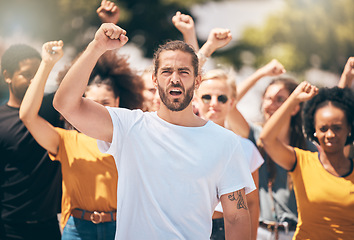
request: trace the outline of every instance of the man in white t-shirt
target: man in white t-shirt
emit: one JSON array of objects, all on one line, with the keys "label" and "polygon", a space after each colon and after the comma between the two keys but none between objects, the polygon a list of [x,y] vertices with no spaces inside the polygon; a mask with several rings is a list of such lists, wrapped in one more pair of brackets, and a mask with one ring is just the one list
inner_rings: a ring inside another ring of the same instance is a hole
[{"label": "man in white t-shirt", "polygon": [[119,177],[117,194],[118,198],[116,239],[210,239],[213,212],[220,198],[224,212],[226,239],[250,239],[250,219],[245,194],[256,189],[240,144],[240,138],[230,131],[194,115],[191,102],[194,90],[200,84],[200,76],[198,70],[198,59],[193,49],[182,41],[168,42],[156,51],[154,60],[155,68],[152,80],[159,92],[161,100],[160,109],[156,112],[148,112],[144,113],[140,110],[132,110],[104,107],[82,97],[90,74],[99,57],[107,50],[118,49],[128,41],[124,30],[113,24],[103,24],[96,33],[94,39],[69,71],[59,87],[54,100],[54,105],[64,117],[82,132],[97,139],[101,150],[114,155]]}]

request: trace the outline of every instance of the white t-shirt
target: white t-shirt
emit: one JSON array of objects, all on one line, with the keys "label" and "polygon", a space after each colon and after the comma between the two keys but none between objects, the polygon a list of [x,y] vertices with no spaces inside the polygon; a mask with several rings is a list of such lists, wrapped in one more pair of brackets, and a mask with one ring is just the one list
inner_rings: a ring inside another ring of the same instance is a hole
[{"label": "white t-shirt", "polygon": [[119,175],[117,198],[117,220],[116,239],[192,239],[205,240],[210,238],[212,223],[212,215],[221,195],[236,191],[245,188],[246,193],[254,190],[255,186],[240,144],[240,137],[210,121],[200,127],[185,127],[171,124],[158,117],[156,112],[150,113],[139,110],[131,110],[107,107],[111,116],[113,124],[113,136],[112,143],[98,141],[99,150],[114,155]]},{"label": "white t-shirt", "polygon": [[[249,139],[243,138],[240,140],[243,151],[244,151],[245,157],[248,162],[249,168],[251,172],[252,173],[258,169],[264,162],[264,160],[263,158],[256,147]],[[223,212],[223,208],[222,207],[221,202],[219,202],[214,211]]]}]

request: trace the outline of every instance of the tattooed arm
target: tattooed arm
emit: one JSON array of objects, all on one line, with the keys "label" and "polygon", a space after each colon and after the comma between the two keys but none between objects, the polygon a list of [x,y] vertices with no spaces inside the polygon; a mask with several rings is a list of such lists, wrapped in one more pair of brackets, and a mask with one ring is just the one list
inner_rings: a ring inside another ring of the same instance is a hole
[{"label": "tattooed arm", "polygon": [[225,229],[225,240],[236,239],[250,239],[251,235],[251,225],[250,218],[244,189],[243,189],[230,193],[222,195],[220,199],[223,209]]}]

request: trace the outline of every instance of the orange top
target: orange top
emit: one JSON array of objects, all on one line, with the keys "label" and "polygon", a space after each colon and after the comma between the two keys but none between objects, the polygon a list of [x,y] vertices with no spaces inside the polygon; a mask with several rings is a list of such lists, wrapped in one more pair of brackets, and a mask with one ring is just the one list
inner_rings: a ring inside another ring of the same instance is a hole
[{"label": "orange top", "polygon": [[328,172],[322,165],[316,152],[314,153],[295,148],[297,160],[297,164],[294,171],[290,173],[294,183],[294,187],[298,208],[299,219],[297,228],[293,239],[354,239],[354,174],[353,169],[348,176],[342,177],[335,176]]},{"label": "orange top", "polygon": [[90,211],[116,211],[117,199],[117,187],[118,175],[114,159],[111,155],[101,153],[98,148],[96,140],[74,130],[68,130],[56,128],[61,138],[58,154],[55,156],[49,153],[50,159],[61,161],[62,175],[62,187],[63,191],[62,200],[62,213],[60,223],[63,229],[70,215],[72,209],[78,208]]}]

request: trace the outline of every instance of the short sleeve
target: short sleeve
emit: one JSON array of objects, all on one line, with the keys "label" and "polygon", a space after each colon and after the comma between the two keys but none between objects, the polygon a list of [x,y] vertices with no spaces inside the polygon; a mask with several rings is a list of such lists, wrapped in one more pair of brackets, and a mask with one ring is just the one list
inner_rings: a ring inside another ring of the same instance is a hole
[{"label": "short sleeve", "polygon": [[251,192],[256,189],[249,167],[248,162],[245,158],[245,156],[241,147],[240,142],[235,147],[232,153],[228,162],[225,167],[220,179],[218,189],[218,195],[219,199],[222,195],[240,190],[240,189],[245,188],[245,193],[247,194]]},{"label": "short sleeve", "polygon": [[97,144],[99,149],[102,153],[107,153],[115,156],[119,149],[119,143],[123,142],[124,138],[129,131],[132,126],[143,116],[143,112],[140,110],[131,110],[123,108],[118,108],[106,107],[111,117],[113,125],[113,132],[112,143],[107,142],[99,140],[97,140]]}]

